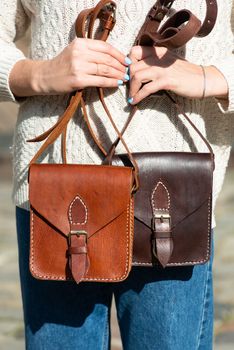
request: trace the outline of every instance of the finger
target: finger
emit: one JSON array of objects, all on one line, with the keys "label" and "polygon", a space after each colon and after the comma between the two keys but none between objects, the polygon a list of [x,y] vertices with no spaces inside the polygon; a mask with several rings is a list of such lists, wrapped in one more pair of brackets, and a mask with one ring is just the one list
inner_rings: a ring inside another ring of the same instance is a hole
[{"label": "finger", "polygon": [[137,63],[132,63],[129,68],[130,76],[132,77],[134,76],[136,72],[149,68],[153,66],[153,63],[149,62],[151,61],[142,60],[140,61],[135,62]]},{"label": "finger", "polygon": [[83,74],[79,76],[74,84],[74,90],[78,89],[76,88],[78,87],[82,89],[88,87],[99,87],[106,88],[104,87],[111,88],[115,88],[121,86],[119,85],[123,85],[123,81],[121,80],[93,75]]},{"label": "finger", "polygon": [[163,90],[163,85],[164,85],[162,80],[157,80],[159,81],[155,81],[145,84],[138,92],[129,102],[134,105],[137,104],[147,97],[161,90]]},{"label": "finger", "polygon": [[140,71],[137,71],[131,79],[130,84],[130,88],[129,93],[130,97],[134,97],[138,92],[141,88],[143,83],[146,83],[150,81],[154,80],[158,78],[158,73],[155,69],[151,67]]},{"label": "finger", "polygon": [[151,56],[155,59],[157,59],[158,57],[159,60],[169,52],[167,48],[163,47],[159,47],[155,46],[151,47],[145,46],[134,46],[131,51],[130,53],[130,57],[132,60],[136,60],[139,61],[147,58]]},{"label": "finger", "polygon": [[124,72],[118,70],[109,66],[103,64],[89,63],[85,65],[85,69],[84,72],[89,75],[97,75],[97,76],[113,78],[119,80],[127,81],[129,80],[129,76]]},{"label": "finger", "polygon": [[126,56],[112,45],[106,42],[99,40],[97,40],[87,39],[88,44],[88,48],[93,51],[97,52],[101,52],[107,54],[111,56],[119,62],[126,67],[128,65],[126,61]]},{"label": "finger", "polygon": [[130,59],[134,62],[139,61],[152,55],[155,51],[154,47],[140,46],[134,46],[131,50],[129,55]]},{"label": "finger", "polygon": [[89,50],[87,54],[86,60],[91,63],[102,64],[113,68],[119,71],[120,72],[125,73],[126,69],[126,66],[125,66],[118,61],[118,60],[107,53],[95,52],[91,50]]}]

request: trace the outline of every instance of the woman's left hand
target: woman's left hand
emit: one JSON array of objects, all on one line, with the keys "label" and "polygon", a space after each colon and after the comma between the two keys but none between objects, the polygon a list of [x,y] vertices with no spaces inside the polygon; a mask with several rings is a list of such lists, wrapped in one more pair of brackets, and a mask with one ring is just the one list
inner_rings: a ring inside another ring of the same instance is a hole
[{"label": "woman's left hand", "polygon": [[227,98],[228,90],[227,82],[221,72],[213,66],[205,67],[206,78],[206,82],[204,82],[204,74],[201,66],[191,63],[180,57],[173,52],[163,47],[150,47],[136,46],[132,48],[129,56],[132,61],[130,68],[130,84],[129,101],[132,105],[138,103],[148,96],[161,90],[169,90],[181,96],[189,98],[202,98],[205,89],[205,97],[214,96],[222,98]]}]

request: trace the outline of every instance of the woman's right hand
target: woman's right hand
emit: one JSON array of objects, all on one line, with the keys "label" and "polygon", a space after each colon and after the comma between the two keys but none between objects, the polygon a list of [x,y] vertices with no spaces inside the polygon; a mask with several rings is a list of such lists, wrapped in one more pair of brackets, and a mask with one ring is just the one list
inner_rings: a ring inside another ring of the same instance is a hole
[{"label": "woman's right hand", "polygon": [[50,60],[41,61],[25,60],[18,61],[13,67],[9,80],[11,90],[17,97],[37,95],[54,95],[68,93],[91,86],[104,87],[115,87],[130,79],[126,73],[126,68],[130,62],[128,58],[118,50],[108,43],[98,40],[76,38],[57,56]]}]

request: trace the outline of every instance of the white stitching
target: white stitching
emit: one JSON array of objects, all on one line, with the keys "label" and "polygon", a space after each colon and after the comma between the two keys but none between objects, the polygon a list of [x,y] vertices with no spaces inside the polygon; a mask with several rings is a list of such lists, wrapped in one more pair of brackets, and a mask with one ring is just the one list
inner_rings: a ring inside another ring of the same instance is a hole
[{"label": "white stitching", "polygon": [[[69,210],[69,219],[71,224],[78,225],[85,225],[87,223],[88,217],[88,209],[83,200],[81,199],[79,195],[77,195],[74,199],[70,205]],[[72,208],[74,204],[78,199],[84,207],[85,209],[85,218],[84,222],[81,223],[77,222],[78,223],[73,222],[72,213]]]},{"label": "white stitching", "polygon": [[[205,259],[199,261],[199,260],[190,261],[179,263],[168,263],[167,266],[182,266],[194,264],[200,264],[205,263],[209,260],[210,252],[210,246],[211,232],[210,228],[211,220],[211,197],[210,195],[208,202],[208,227],[207,244],[207,248],[206,255]],[[148,262],[144,263],[136,261],[133,261],[133,266],[139,266],[137,265],[148,266],[152,266],[152,263]]]},{"label": "white stitching", "polygon": [[[101,277],[93,278],[83,278],[82,281],[101,281],[105,282],[110,281],[119,281],[123,280],[127,277],[129,272],[129,269],[131,266],[131,258],[128,264],[129,259],[129,255],[131,257],[129,249],[130,248],[129,241],[131,242],[131,240],[133,233],[133,226],[130,222],[130,226],[129,223],[129,217],[130,219],[129,211],[131,214],[132,219],[133,217],[133,209],[132,207],[133,203],[133,199],[131,198],[129,204],[127,208],[127,220],[126,231],[127,235],[126,254],[126,263],[125,270],[123,275],[117,278],[99,278]],[[60,277],[58,276],[38,274],[39,273],[35,271],[34,266],[34,221],[33,216],[34,214],[32,208],[31,210],[31,226],[32,224],[31,231],[31,250],[30,248],[31,253],[30,258],[30,267],[32,272],[35,277],[42,279],[56,280],[59,281],[73,280],[72,278]]]},{"label": "white stitching", "polygon": [[[168,211],[170,209],[171,201],[170,194],[166,186],[162,181],[158,181],[158,182],[155,187],[153,191],[151,196],[151,200],[153,208],[154,213],[157,210],[164,211]],[[156,191],[160,185],[162,185],[166,191],[168,199],[168,208],[156,208],[155,204],[154,197]]]}]

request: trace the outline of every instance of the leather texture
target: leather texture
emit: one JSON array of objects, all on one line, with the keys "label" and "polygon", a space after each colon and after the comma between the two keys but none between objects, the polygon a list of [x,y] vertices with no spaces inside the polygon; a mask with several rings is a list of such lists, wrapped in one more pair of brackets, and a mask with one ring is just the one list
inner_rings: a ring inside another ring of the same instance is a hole
[{"label": "leather texture", "polygon": [[124,280],[128,275],[131,267],[132,257],[133,231],[133,200],[131,195],[132,183],[132,168],[126,167],[87,165],[40,164],[32,164],[30,168],[29,179],[31,214],[30,270],[34,277],[41,279],[60,280],[75,279],[76,282],[85,281],[115,282]]},{"label": "leather texture", "polygon": [[[139,177],[140,187],[135,196],[134,242],[133,257],[133,265],[144,266],[161,265],[164,267],[202,264],[208,261],[210,256],[211,231],[212,190],[213,160],[211,154],[205,153],[156,152],[154,153],[139,153],[133,154],[139,166]],[[127,154],[113,157],[113,164],[118,165],[129,165]]]}]

